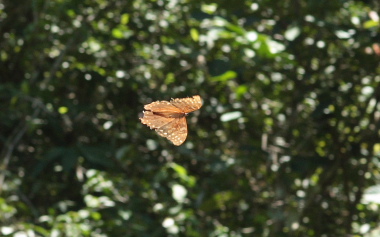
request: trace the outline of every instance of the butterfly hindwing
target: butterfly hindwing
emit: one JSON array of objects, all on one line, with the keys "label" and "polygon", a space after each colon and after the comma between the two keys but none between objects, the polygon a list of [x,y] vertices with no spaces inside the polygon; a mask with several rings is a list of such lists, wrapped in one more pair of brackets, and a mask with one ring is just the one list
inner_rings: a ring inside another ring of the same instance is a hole
[{"label": "butterfly hindwing", "polygon": [[175,119],[173,118],[156,115],[151,111],[144,111],[144,117],[140,119],[143,124],[145,124],[152,129],[156,129],[161,127],[173,121]]},{"label": "butterfly hindwing", "polygon": [[156,130],[159,135],[165,137],[173,143],[174,145],[178,146],[182,144],[186,139],[188,131],[187,130],[187,124],[186,119],[187,118],[183,117],[181,118],[177,118],[175,119],[171,122],[157,129]]}]

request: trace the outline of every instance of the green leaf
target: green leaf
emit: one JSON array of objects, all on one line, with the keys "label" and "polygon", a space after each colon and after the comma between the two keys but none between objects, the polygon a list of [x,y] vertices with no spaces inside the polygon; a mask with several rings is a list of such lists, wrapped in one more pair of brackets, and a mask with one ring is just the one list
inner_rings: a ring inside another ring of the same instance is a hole
[{"label": "green leaf", "polygon": [[121,39],[123,38],[123,31],[119,28],[114,28],[112,31],[112,36],[116,38]]},{"label": "green leaf", "polygon": [[179,178],[189,186],[192,187],[195,185],[195,177],[191,176],[189,176],[186,169],[182,166],[175,163],[170,163],[170,167],[177,173]]},{"label": "green leaf", "polygon": [[122,14],[120,23],[123,25],[124,25],[128,24],[130,16],[129,18],[129,14],[125,14],[127,13],[123,14]]},{"label": "green leaf", "polygon": [[375,27],[379,27],[380,22],[378,21],[369,20],[369,21],[364,22],[363,26],[364,26],[365,29],[373,28]]},{"label": "green leaf", "polygon": [[197,42],[198,40],[199,42],[199,33],[197,29],[193,28],[191,28],[190,33],[190,35],[193,40]]},{"label": "green leaf", "polygon": [[214,82],[225,82],[229,80],[234,79],[237,77],[237,73],[233,71],[228,71],[226,72],[221,75],[213,77],[210,79]]},{"label": "green leaf", "polygon": [[85,159],[94,164],[101,165],[101,166],[110,167],[112,166],[112,164],[108,158],[107,154],[105,153],[108,151],[105,147],[99,146],[89,146],[79,145],[78,148]]},{"label": "green leaf", "polygon": [[244,85],[242,85],[238,86],[235,90],[235,92],[238,98],[240,98],[245,94],[248,92],[248,86]]}]

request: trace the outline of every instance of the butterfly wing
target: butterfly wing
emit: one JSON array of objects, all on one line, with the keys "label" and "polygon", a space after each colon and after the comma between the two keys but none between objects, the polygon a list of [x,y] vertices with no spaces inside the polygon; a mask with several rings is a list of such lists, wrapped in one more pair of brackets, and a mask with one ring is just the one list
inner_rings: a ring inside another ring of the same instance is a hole
[{"label": "butterfly wing", "polygon": [[170,104],[176,107],[182,111],[184,113],[189,113],[199,109],[202,107],[202,100],[200,96],[198,95],[194,95],[196,96],[186,98],[182,98],[172,99],[170,102]]},{"label": "butterfly wing", "polygon": [[157,113],[183,113],[179,108],[171,104],[170,102],[166,101],[155,101],[157,102],[153,102],[144,106],[144,109],[147,110]]},{"label": "butterfly wing", "polygon": [[187,126],[186,118],[184,117],[180,117],[182,118],[176,118],[172,121],[165,125],[161,127],[156,129],[156,131],[160,136],[165,137],[173,143],[174,145],[178,146],[182,144],[186,139],[188,133]]},{"label": "butterfly wing", "polygon": [[146,125],[152,129],[156,129],[161,127],[173,121],[175,118],[166,117],[154,114],[152,111],[144,111],[144,115],[141,119],[140,117],[141,123],[142,123]]},{"label": "butterfly wing", "polygon": [[172,99],[170,102],[166,101],[159,101],[153,102],[144,106],[144,110],[145,109],[143,118],[140,118],[141,122],[146,125],[155,130],[160,136],[165,137],[172,142],[177,146],[181,145],[186,139],[188,133],[187,126],[186,118],[186,114],[199,109],[202,105],[202,101],[200,96],[197,95],[189,98],[184,98]]}]

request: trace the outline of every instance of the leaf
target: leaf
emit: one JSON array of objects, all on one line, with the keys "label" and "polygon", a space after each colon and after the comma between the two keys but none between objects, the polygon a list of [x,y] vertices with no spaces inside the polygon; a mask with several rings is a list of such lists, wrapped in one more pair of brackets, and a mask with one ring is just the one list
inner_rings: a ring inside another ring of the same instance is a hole
[{"label": "leaf", "polygon": [[237,96],[237,98],[240,98],[248,92],[248,87],[245,85],[242,85],[238,86],[235,90],[235,92]]},{"label": "leaf", "polygon": [[115,155],[116,159],[121,160],[122,160],[122,158],[126,156],[127,153],[131,150],[131,146],[127,145],[126,145],[124,146],[123,146],[117,150]]},{"label": "leaf", "polygon": [[121,24],[116,27],[117,28],[112,29],[112,35],[114,38],[121,39],[126,39],[130,38],[133,34],[133,30],[132,32],[126,25],[121,25]]},{"label": "leaf", "polygon": [[227,71],[221,75],[217,76],[211,78],[212,81],[217,82],[225,82],[229,80],[234,79],[237,77],[237,73],[233,71]]},{"label": "leaf", "polygon": [[364,23],[363,25],[365,29],[373,28],[375,27],[379,27],[379,23],[380,25],[379,21],[376,21],[371,20],[364,22]]},{"label": "leaf", "polygon": [[31,176],[37,176],[45,170],[48,166],[53,164],[56,160],[59,164],[61,164],[63,169],[65,172],[69,172],[71,170],[76,166],[79,155],[78,151],[74,148],[70,147],[55,147],[48,151],[45,155],[43,160],[37,163],[36,167],[34,167],[33,172],[32,170]]},{"label": "leaf", "polygon": [[120,23],[123,25],[124,25],[128,24],[129,20],[129,14],[122,14]]},{"label": "leaf", "polygon": [[195,185],[195,177],[191,176],[189,176],[187,170],[182,166],[175,163],[171,163],[170,166],[178,175],[179,178],[189,186],[192,187]]},{"label": "leaf", "polygon": [[235,112],[229,112],[222,115],[220,119],[222,122],[226,122],[237,119],[241,117],[242,117],[242,112],[238,111],[233,111]]},{"label": "leaf", "polygon": [[299,27],[292,27],[288,29],[287,30],[284,35],[284,36],[287,40],[292,41],[297,38],[300,34],[301,31]]},{"label": "leaf", "polygon": [[190,33],[190,35],[193,40],[197,42],[198,40],[199,42],[199,31],[198,33],[197,29],[193,28],[191,28]]},{"label": "leaf", "polygon": [[108,158],[107,154],[106,154],[108,150],[106,147],[98,146],[83,146],[81,145],[77,147],[86,160],[95,165],[100,165],[106,167],[110,167],[113,165],[112,164]]},{"label": "leaf", "polygon": [[364,194],[362,199],[362,203],[366,204],[369,203],[373,203],[380,204],[380,185],[373,185],[375,186],[371,186],[364,191]]}]

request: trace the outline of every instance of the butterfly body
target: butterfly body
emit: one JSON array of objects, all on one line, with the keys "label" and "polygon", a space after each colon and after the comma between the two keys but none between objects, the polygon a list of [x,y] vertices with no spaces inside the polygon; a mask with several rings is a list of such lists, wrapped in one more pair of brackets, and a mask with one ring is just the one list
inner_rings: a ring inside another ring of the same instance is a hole
[{"label": "butterfly body", "polygon": [[153,112],[154,115],[156,115],[169,118],[180,118],[184,117],[188,115],[188,113],[175,113],[159,112]]},{"label": "butterfly body", "polygon": [[192,97],[172,99],[171,101],[159,101],[153,102],[144,106],[144,116],[140,118],[141,122],[157,132],[161,136],[165,137],[169,140],[175,145],[179,146],[185,141],[188,133],[187,128],[186,116],[191,112],[200,109],[202,105],[202,101],[200,96],[197,95]]}]

